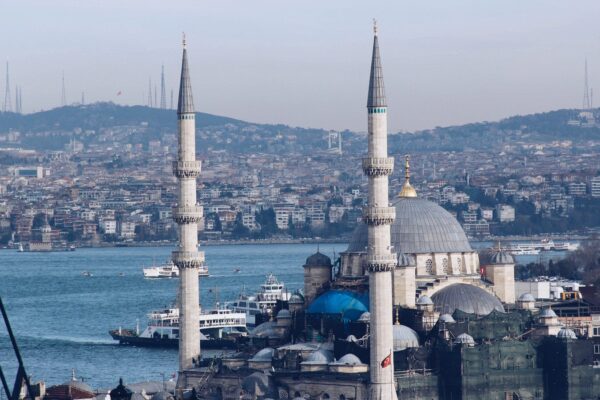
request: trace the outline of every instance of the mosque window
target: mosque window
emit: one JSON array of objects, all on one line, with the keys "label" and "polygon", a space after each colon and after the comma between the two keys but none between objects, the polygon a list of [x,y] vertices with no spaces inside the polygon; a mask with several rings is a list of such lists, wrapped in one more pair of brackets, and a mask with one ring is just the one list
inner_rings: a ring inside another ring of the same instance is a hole
[{"label": "mosque window", "polygon": [[462,272],[467,272],[463,270],[462,260],[461,258],[457,258],[456,261],[457,269]]},{"label": "mosque window", "polygon": [[330,399],[330,396],[326,393],[322,395],[321,398],[322,399]]},{"label": "mosque window", "polygon": [[600,346],[599,344],[595,344],[594,347],[594,354],[600,354]]},{"label": "mosque window", "polygon": [[444,274],[448,274],[448,259],[446,258],[445,257],[442,261],[442,266],[443,272]]},{"label": "mosque window", "polygon": [[431,274],[433,273],[433,263],[432,259],[428,259],[427,261],[426,259],[426,273]]}]

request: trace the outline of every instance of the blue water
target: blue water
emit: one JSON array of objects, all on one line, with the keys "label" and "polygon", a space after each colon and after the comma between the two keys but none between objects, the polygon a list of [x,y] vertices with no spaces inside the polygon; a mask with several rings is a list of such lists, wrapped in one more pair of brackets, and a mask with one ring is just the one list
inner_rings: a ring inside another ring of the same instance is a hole
[{"label": "blue water", "polygon": [[[172,375],[177,369],[177,351],[173,349],[153,349],[118,346],[107,332],[120,326],[133,328],[138,317],[143,328],[145,314],[151,310],[172,303],[176,294],[177,279],[148,280],[143,278],[141,267],[164,261],[170,256],[171,247],[155,248],[129,248],[79,249],[75,252],[21,253],[10,250],[0,251],[0,293],[7,309],[28,373],[35,380],[43,379],[49,385],[65,382],[70,377],[72,368],[93,387],[115,387],[120,376],[127,382],[161,380],[161,374]],[[272,272],[292,290],[303,286],[303,265],[306,258],[317,250],[314,244],[280,245],[229,245],[204,247],[211,277],[201,279],[201,304],[208,309],[218,300],[230,300],[237,296],[244,284],[247,292],[254,292],[264,280],[267,273]],[[0,365],[11,381],[16,371],[16,363],[4,325],[0,323]],[[342,244],[321,244],[321,251],[331,256],[347,247]],[[92,272],[92,277],[82,276],[83,271]],[[232,273],[235,268],[241,268],[240,273]]]}]

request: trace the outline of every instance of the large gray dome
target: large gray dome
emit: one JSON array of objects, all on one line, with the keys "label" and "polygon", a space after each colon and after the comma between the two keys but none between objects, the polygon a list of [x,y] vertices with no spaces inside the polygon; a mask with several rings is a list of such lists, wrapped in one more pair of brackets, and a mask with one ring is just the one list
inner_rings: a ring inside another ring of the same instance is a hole
[{"label": "large gray dome", "polygon": [[[414,254],[419,253],[438,253],[471,252],[472,249],[462,228],[456,219],[447,211],[435,203],[420,198],[400,198],[394,204],[396,211],[396,218],[391,227],[391,243],[396,253]],[[355,230],[349,246],[346,252],[365,252],[367,245],[367,225],[361,222]]]},{"label": "large gray dome", "polygon": [[500,301],[497,297],[483,289],[469,284],[458,283],[450,285],[440,290],[432,295],[432,299],[435,305],[435,309],[442,313],[452,314],[457,309],[467,313],[477,314],[483,316],[490,314],[494,310],[501,312],[505,311]]}]

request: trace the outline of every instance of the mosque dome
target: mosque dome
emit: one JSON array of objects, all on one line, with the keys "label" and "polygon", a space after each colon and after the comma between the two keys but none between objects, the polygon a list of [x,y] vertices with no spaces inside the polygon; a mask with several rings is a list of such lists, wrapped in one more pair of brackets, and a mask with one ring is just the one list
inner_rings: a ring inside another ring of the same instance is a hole
[{"label": "mosque dome", "polygon": [[409,327],[398,324],[393,325],[393,351],[401,351],[407,348],[412,348],[419,347],[419,341],[417,333]]},{"label": "mosque dome", "polygon": [[317,249],[317,252],[307,258],[305,263],[305,267],[318,267],[320,266],[331,267],[332,265],[330,257],[326,256],[327,255],[320,253]]},{"label": "mosque dome", "polygon": [[276,319],[288,319],[292,318],[292,316],[289,310],[285,309],[283,309],[279,311],[276,316]]},{"label": "mosque dome", "polygon": [[520,295],[518,299],[519,302],[535,302],[535,299],[532,294],[528,293],[524,293]]},{"label": "mosque dome", "polygon": [[312,314],[340,314],[344,320],[352,321],[356,321],[364,312],[368,311],[369,300],[368,293],[360,293],[344,290],[329,290],[318,297],[312,302],[308,308],[307,313]]},{"label": "mosque dome", "polygon": [[250,332],[251,336],[256,337],[275,337],[279,336],[276,329],[277,325],[275,321],[267,321],[257,326]]},{"label": "mosque dome", "polygon": [[[462,228],[456,219],[447,211],[440,206],[424,199],[407,197],[398,199],[393,205],[396,211],[396,217],[391,227],[391,244],[397,253],[415,254],[420,253],[444,253],[469,252],[473,251]],[[366,224],[361,223],[355,230],[346,252],[366,252],[368,231]]]},{"label": "mosque dome", "polygon": [[443,313],[453,314],[456,309],[464,312],[483,316],[489,314],[495,310],[501,312],[505,311],[499,299],[494,295],[479,287],[467,284],[457,283],[446,287],[433,294],[432,298],[436,309]]},{"label": "mosque dome", "polygon": [[426,295],[423,295],[419,297],[416,302],[417,305],[432,305],[433,303],[433,302],[430,297]]},{"label": "mosque dome", "polygon": [[290,304],[303,304],[304,302],[304,298],[300,293],[296,292],[294,292],[291,296],[288,302]]},{"label": "mosque dome", "polygon": [[316,363],[322,364],[326,364],[332,362],[333,362],[334,358],[333,353],[328,350],[320,349],[315,351],[308,355],[304,362],[318,364]]},{"label": "mosque dome", "polygon": [[473,337],[466,333],[461,333],[463,334],[458,335],[453,343],[458,344],[475,345],[475,341],[474,341]]},{"label": "mosque dome", "polygon": [[564,328],[564,327],[558,332],[557,337],[558,338],[565,340],[570,339],[577,339],[577,337],[574,331],[568,328]]},{"label": "mosque dome", "polygon": [[503,251],[498,251],[492,256],[491,260],[491,264],[514,264],[515,262],[514,258],[513,257],[510,253]]},{"label": "mosque dome", "polygon": [[334,362],[335,364],[350,365],[359,365],[363,364],[361,360],[355,355],[350,353],[348,353],[340,358],[340,359]]},{"label": "mosque dome", "polygon": [[456,322],[452,315],[448,314],[442,314],[439,319],[439,321],[446,323],[454,323]]}]

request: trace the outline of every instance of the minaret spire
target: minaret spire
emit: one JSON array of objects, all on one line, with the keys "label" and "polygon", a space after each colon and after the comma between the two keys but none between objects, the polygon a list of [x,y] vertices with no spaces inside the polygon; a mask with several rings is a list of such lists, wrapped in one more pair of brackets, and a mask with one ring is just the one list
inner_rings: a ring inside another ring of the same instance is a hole
[{"label": "minaret spire", "polygon": [[196,159],[195,138],[195,117],[185,42],[184,37],[178,111],[177,111],[179,131],[178,150],[178,160],[173,162],[173,172],[178,181],[178,203],[173,209],[173,217],[179,228],[179,244],[177,250],[172,252],[172,259],[174,263],[180,270],[179,303],[179,378],[177,384],[178,398],[183,398],[183,391],[187,382],[182,373],[194,366],[194,360],[199,360],[200,352],[199,317],[200,313],[199,302],[199,268],[203,267],[205,253],[198,251],[198,224],[202,219],[203,211],[202,206],[197,204],[196,193],[196,179],[200,175],[201,165]]},{"label": "minaret spire", "polygon": [[363,171],[368,178],[368,205],[364,210],[363,217],[368,227],[367,268],[369,275],[369,298],[371,315],[369,385],[369,399],[388,400],[397,400],[393,376],[393,337],[392,272],[396,264],[396,255],[392,253],[390,237],[390,226],[395,218],[395,209],[389,205],[388,184],[388,177],[393,173],[394,159],[387,154],[387,111],[376,24],[374,20],[374,38],[367,104],[368,118],[368,156],[362,160]]}]

